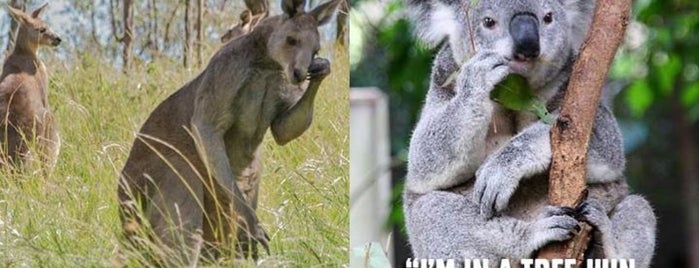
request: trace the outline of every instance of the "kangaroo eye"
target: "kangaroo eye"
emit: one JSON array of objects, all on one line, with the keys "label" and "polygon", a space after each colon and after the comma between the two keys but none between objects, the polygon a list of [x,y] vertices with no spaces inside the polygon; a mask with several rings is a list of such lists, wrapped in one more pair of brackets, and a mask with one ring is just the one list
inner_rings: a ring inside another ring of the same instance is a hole
[{"label": "kangaroo eye", "polygon": [[546,24],[550,24],[553,20],[553,16],[551,12],[548,13],[544,16],[543,21]]},{"label": "kangaroo eye", "polygon": [[295,46],[298,42],[298,40],[292,37],[287,37],[286,40],[287,44],[291,46]]},{"label": "kangaroo eye", "polygon": [[483,21],[483,26],[489,29],[493,28],[495,26],[496,22],[495,20],[489,17],[485,17]]},{"label": "kangaroo eye", "polygon": [[41,33],[45,33],[47,29],[42,27],[41,29],[40,27],[38,31]]}]

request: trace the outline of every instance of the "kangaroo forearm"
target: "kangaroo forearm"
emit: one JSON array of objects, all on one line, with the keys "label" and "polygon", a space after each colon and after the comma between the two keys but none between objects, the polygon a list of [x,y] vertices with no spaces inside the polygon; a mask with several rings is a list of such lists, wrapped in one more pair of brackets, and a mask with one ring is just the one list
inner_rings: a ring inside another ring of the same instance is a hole
[{"label": "kangaroo forearm", "polygon": [[447,103],[440,109],[436,107],[425,108],[423,115],[415,130],[410,145],[407,188],[413,191],[421,193],[436,189],[448,188],[472,177],[476,169],[482,162],[485,155],[485,148],[474,144],[483,144],[485,139],[492,112],[492,105],[486,101],[481,101],[470,98],[461,98],[457,96]]},{"label": "kangaroo forearm", "polygon": [[276,142],[281,145],[285,144],[301,135],[309,128],[312,121],[314,109],[314,103],[321,81],[315,80],[311,80],[307,89],[303,96],[291,107],[287,110],[279,115],[272,123],[271,130]]}]

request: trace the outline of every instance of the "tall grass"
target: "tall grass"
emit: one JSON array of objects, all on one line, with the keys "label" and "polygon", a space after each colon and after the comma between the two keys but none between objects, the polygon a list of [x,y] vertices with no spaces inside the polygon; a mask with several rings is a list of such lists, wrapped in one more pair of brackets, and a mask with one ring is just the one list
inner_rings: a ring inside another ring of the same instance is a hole
[{"label": "tall grass", "polygon": [[[117,179],[138,129],[155,106],[202,70],[186,70],[177,63],[166,59],[136,66],[127,75],[113,68],[110,64],[82,54],[77,61],[67,63],[47,59],[46,65],[50,71],[49,103],[59,125],[62,144],[57,166],[46,176],[30,163],[22,174],[0,173],[0,266],[77,267],[114,266],[122,238],[116,196]],[[304,135],[284,147],[277,146],[268,134],[263,144],[263,173],[257,214],[271,238],[271,255],[262,253],[258,264],[265,266],[340,266],[347,263],[348,253],[348,100],[348,58],[345,51],[336,50],[332,55],[332,73],[325,81],[316,100],[314,123]]]}]

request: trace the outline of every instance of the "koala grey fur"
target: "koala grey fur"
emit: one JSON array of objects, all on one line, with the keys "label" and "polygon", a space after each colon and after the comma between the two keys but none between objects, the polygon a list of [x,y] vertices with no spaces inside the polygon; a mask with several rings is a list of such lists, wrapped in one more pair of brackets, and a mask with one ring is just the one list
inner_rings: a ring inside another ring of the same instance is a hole
[{"label": "koala grey fur", "polygon": [[[430,86],[420,119],[414,131],[410,144],[407,180],[404,193],[404,210],[409,238],[416,258],[441,258],[461,260],[465,258],[491,259],[491,263],[499,264],[501,259],[517,260],[532,257],[537,250],[550,242],[567,240],[578,231],[578,223],[570,209],[547,205],[547,173],[551,161],[550,126],[528,113],[506,110],[489,99],[489,92],[510,73],[517,73],[525,77],[539,98],[547,100],[547,108],[556,118],[570,74],[573,62],[584,39],[594,11],[595,0],[408,0],[409,7],[421,37],[433,45],[447,39],[434,61]],[[648,201],[637,195],[630,195],[623,174],[625,163],[620,132],[612,111],[603,103],[598,107],[587,155],[587,179],[589,195],[579,211],[595,228],[592,246],[586,253],[587,258],[617,258],[634,259],[637,267],[649,267],[654,250],[656,219]],[[521,13],[536,20],[539,52],[527,60],[522,60],[507,24]],[[486,17],[496,22],[490,27],[485,26]],[[448,81],[454,72],[459,72],[453,82]],[[550,14],[553,20],[542,20]]]}]

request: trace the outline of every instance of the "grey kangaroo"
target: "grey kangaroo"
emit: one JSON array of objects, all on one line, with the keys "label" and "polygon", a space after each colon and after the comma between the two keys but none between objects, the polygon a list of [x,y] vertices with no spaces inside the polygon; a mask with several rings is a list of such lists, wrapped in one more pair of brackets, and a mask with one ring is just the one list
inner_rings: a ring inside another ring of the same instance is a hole
[{"label": "grey kangaroo", "polygon": [[[48,77],[44,63],[36,56],[40,46],[58,46],[61,42],[61,38],[48,27],[39,17],[47,3],[27,14],[20,10],[8,6],[9,14],[18,22],[18,26],[14,48],[5,61],[0,79],[0,112],[2,116],[0,127],[0,166],[21,164],[27,159],[37,155],[43,164],[49,167],[53,166],[57,158],[59,147],[59,140],[52,113],[50,111],[47,97]],[[34,142],[37,146],[38,152],[30,152],[30,146]]]},{"label": "grey kangaroo", "polygon": [[[254,208],[255,200],[247,200],[239,184],[243,171],[252,165],[264,136],[269,128],[276,143],[283,145],[301,135],[311,124],[315,97],[321,83],[330,72],[330,61],[315,56],[321,46],[317,28],[331,20],[338,1],[327,2],[308,12],[304,11],[304,0],[283,0],[282,7],[284,14],[267,18],[259,23],[252,31],[228,42],[213,56],[208,65],[200,74],[160,104],[150,115],[139,132],[121,174],[118,190],[121,218],[125,234],[132,243],[137,241],[146,220],[153,231],[152,239],[190,259],[197,255],[195,233],[201,232],[205,244],[215,249],[222,249],[231,240],[237,240],[236,249],[243,256],[256,258],[256,241],[268,251],[269,238],[259,223]],[[301,85],[309,79],[307,89]]]}]

